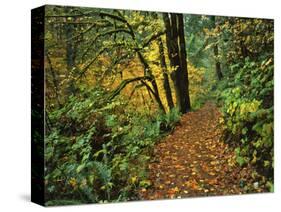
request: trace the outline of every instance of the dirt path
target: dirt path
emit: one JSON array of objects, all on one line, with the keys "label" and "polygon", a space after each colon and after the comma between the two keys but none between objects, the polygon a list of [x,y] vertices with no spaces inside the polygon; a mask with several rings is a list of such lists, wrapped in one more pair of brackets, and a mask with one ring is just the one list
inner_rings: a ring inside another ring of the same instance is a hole
[{"label": "dirt path", "polygon": [[154,157],[149,165],[149,179],[152,185],[146,189],[142,189],[139,193],[140,199],[151,199],[178,198],[196,196],[203,196],[235,194],[247,193],[243,189],[244,182],[249,183],[251,171],[249,167],[242,169],[235,164],[234,153],[233,149],[226,144],[219,140],[222,132],[219,122],[220,113],[214,104],[210,103],[206,103],[204,107],[197,111],[183,115],[179,126],[176,127],[173,133],[168,136],[155,146]]}]

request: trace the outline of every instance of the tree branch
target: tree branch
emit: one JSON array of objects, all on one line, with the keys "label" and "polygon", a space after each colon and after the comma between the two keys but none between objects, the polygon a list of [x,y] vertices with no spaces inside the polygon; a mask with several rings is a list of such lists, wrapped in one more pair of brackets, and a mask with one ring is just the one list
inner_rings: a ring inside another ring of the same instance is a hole
[{"label": "tree branch", "polygon": [[156,33],[149,38],[143,45],[143,47],[144,47],[148,46],[151,42],[155,40],[159,37],[165,34],[166,32],[167,31],[162,31],[157,33]]},{"label": "tree branch", "polygon": [[136,90],[141,88],[146,85],[142,84],[139,84],[135,86],[131,93],[129,97],[129,101],[127,102],[129,102],[136,91]]},{"label": "tree branch", "polygon": [[104,12],[101,12],[99,13],[101,17],[106,16],[119,21],[125,23],[131,33],[132,38],[135,40],[135,35],[131,25],[129,23],[122,15],[120,12],[121,11],[116,10],[116,11],[119,15],[120,16]]},{"label": "tree branch", "polygon": [[120,43],[110,46],[102,48],[96,55],[83,69],[80,74],[77,78],[76,80],[78,80],[87,72],[89,68],[96,60],[103,52],[110,48],[113,48],[118,47],[124,45],[123,43]]},{"label": "tree branch", "polygon": [[78,80],[86,73],[89,68],[96,60],[107,48],[108,47],[104,47],[104,48],[100,50],[92,60],[85,66],[76,80]]},{"label": "tree branch", "polygon": [[131,35],[131,32],[128,30],[124,28],[118,28],[116,29],[110,30],[103,33],[99,34],[94,38],[93,42],[94,42],[100,37],[113,34],[115,33],[124,32]]},{"label": "tree branch", "polygon": [[150,77],[146,76],[142,76],[144,77],[139,77],[123,80],[119,85],[112,93],[109,98],[109,100],[113,100],[117,95],[119,95],[122,90],[130,83],[138,81],[150,80]]},{"label": "tree branch", "polygon": [[66,40],[66,42],[69,42],[73,40],[74,39],[75,39],[88,32],[95,27],[98,27],[96,26],[101,27],[99,26],[106,27],[111,26],[111,22],[109,25],[108,23],[103,25],[99,25],[99,23],[95,23],[93,24],[86,29],[76,35],[75,35],[72,37]]},{"label": "tree branch", "polygon": [[141,82],[148,90],[148,92],[153,94],[154,97],[156,95],[152,88],[143,80]]},{"label": "tree branch", "polygon": [[83,11],[78,11],[82,14],[63,15],[47,15],[44,17],[49,18],[63,18],[74,17],[78,17],[89,16],[97,13],[94,11],[93,11],[86,13],[81,12]]},{"label": "tree branch", "polygon": [[88,47],[84,52],[82,55],[82,58],[84,58],[89,50],[91,49],[98,38],[104,36],[109,35],[115,33],[123,32],[127,33],[131,35],[129,30],[123,28],[119,28],[119,29],[110,30],[103,33],[97,35],[91,42]]}]

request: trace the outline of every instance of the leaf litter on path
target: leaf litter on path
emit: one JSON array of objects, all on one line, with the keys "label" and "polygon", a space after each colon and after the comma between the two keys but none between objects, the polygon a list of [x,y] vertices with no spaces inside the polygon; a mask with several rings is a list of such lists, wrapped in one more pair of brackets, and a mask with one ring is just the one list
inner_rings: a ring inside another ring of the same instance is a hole
[{"label": "leaf litter on path", "polygon": [[253,169],[249,166],[243,169],[235,164],[235,151],[219,139],[222,134],[222,129],[219,122],[221,115],[217,107],[212,102],[207,102],[200,110],[187,113],[182,116],[180,123],[170,135],[166,137],[155,146],[154,155],[148,167],[149,179],[152,185],[144,191],[141,190],[138,192],[140,199],[153,199],[178,198],[200,196],[227,195],[248,193],[240,185],[242,180],[252,180],[250,179],[245,179],[245,175],[251,175]]}]

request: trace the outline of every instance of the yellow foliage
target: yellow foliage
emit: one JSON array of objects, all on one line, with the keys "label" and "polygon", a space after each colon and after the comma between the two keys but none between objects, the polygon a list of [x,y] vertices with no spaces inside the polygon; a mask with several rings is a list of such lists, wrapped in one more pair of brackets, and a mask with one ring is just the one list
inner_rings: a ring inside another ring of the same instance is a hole
[{"label": "yellow foliage", "polygon": [[240,109],[240,114],[243,115],[246,113],[252,113],[257,111],[259,106],[261,103],[260,101],[254,100],[253,102],[245,103],[241,104]]},{"label": "yellow foliage", "polygon": [[188,71],[189,85],[189,89],[191,101],[192,104],[195,101],[198,96],[205,93],[205,91],[203,88],[203,82],[204,78],[205,70],[204,68],[197,68],[191,64],[189,62],[188,65]]},{"label": "yellow foliage", "polygon": [[134,176],[130,178],[131,183],[134,184],[137,182],[138,178],[137,176]]},{"label": "yellow foliage", "polygon": [[75,178],[71,178],[69,181],[69,183],[74,189],[77,185],[77,182]]}]

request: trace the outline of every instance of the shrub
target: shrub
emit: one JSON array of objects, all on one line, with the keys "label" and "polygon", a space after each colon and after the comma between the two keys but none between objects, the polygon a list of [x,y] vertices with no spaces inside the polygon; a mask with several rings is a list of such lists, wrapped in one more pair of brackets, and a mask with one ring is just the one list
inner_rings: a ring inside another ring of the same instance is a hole
[{"label": "shrub", "polygon": [[162,134],[174,128],[175,123],[179,121],[179,112],[175,109],[166,114],[152,116],[141,114],[130,108],[124,111],[125,99],[117,98],[110,103],[107,99],[108,95],[102,88],[94,88],[87,91],[81,91],[79,95],[70,97],[63,107],[48,113],[52,124],[46,134],[46,150],[45,154],[46,162],[46,183],[48,205],[57,204],[53,200],[65,202],[70,202],[78,199],[81,202],[99,202],[127,200],[136,198],[136,191],[138,187],[145,187],[149,186],[149,182],[147,181],[146,166],[149,159],[150,149]]},{"label": "shrub", "polygon": [[234,76],[234,80],[227,79],[229,82],[219,96],[220,100],[223,100],[224,104],[222,109],[223,115],[222,123],[224,123],[226,138],[226,140],[236,146],[236,159],[238,164],[242,166],[247,163],[250,163],[256,166],[261,173],[265,176],[270,185],[273,178],[273,62],[270,57],[259,62],[250,62],[248,59],[244,65],[236,65],[232,67],[232,72]]}]

